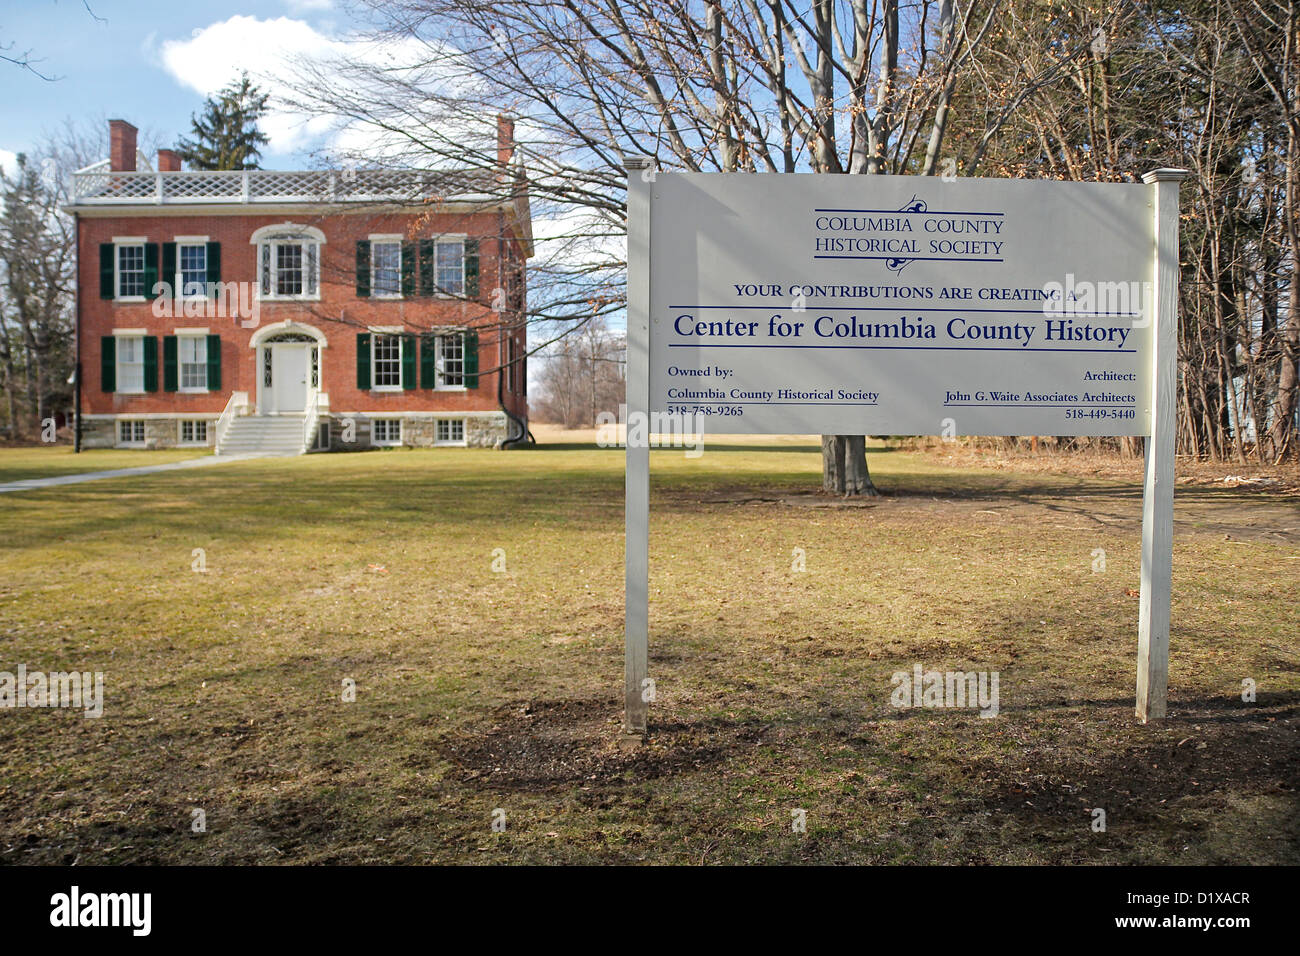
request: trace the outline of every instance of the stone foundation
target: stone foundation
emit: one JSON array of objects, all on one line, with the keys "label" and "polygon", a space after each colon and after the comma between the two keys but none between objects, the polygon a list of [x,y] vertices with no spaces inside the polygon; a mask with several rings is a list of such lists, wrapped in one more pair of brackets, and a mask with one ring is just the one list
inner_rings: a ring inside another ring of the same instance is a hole
[{"label": "stone foundation", "polygon": [[[179,439],[181,418],[198,420],[199,416],[180,416],[176,418],[144,419],[145,441],[143,445],[120,445],[118,441],[118,420],[83,418],[81,425],[82,447],[86,449],[113,448],[151,450],[177,447],[184,448],[203,448],[203,444],[187,443],[182,444]],[[209,419],[206,447],[214,446],[216,419]]]},{"label": "stone foundation", "polygon": [[90,419],[83,419],[81,425],[81,440],[83,448],[111,448],[116,446],[116,422],[110,420]]},{"label": "stone foundation", "polygon": [[[121,446],[117,440],[118,421],[108,419],[82,419],[82,448],[158,449],[176,447],[202,447],[190,444],[181,445],[179,441],[179,418],[145,419],[145,445]],[[330,423],[329,451],[364,451],[386,446],[372,445],[372,418],[365,416],[327,415],[320,419]],[[468,447],[497,448],[510,434],[512,425],[503,411],[487,415],[464,415],[465,443]],[[435,447],[437,419],[424,416],[405,416],[397,414],[389,417],[402,418],[402,447]],[[208,447],[215,443],[216,419],[208,422]],[[450,415],[446,418],[457,418],[461,416]]]},{"label": "stone foundation", "polygon": [[[372,443],[372,418],[364,416],[330,415],[328,419],[330,424],[330,451],[362,451],[392,446],[377,446]],[[509,435],[509,421],[504,413],[500,412],[487,416],[464,416],[465,444],[469,447],[497,447]],[[400,418],[402,422],[402,447],[436,447],[437,419],[424,416],[407,416],[397,414],[383,418]],[[449,415],[445,417],[453,419],[461,416]]]}]

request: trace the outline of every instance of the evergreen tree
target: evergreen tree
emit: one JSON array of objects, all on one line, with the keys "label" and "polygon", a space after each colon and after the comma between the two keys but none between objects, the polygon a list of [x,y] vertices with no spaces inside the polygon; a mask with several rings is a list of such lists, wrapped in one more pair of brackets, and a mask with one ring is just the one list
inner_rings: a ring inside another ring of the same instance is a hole
[{"label": "evergreen tree", "polygon": [[242,170],[259,168],[260,157],[259,146],[267,144],[268,139],[258,128],[257,123],[266,110],[268,94],[263,93],[251,82],[247,73],[208,99],[201,115],[192,116],[194,138],[181,140],[177,150],[193,170]]}]

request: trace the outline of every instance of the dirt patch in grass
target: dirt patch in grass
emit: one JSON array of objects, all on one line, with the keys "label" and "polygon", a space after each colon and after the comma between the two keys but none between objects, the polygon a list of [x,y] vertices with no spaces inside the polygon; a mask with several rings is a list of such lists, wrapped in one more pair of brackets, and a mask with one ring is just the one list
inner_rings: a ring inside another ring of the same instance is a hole
[{"label": "dirt patch in grass", "polygon": [[568,787],[605,787],[626,785],[682,772],[694,772],[735,757],[740,733],[704,734],[704,728],[684,725],[656,725],[655,733],[638,747],[626,748],[619,741],[618,699],[610,698],[513,702],[497,708],[491,721],[461,728],[434,744],[437,752],[456,768],[456,776],[463,784],[482,781],[502,790],[536,791]]},{"label": "dirt patch in grass", "polygon": [[[1141,483],[1118,478],[949,465],[925,455],[873,449],[872,474],[887,494],[866,507],[791,507],[781,501],[815,496],[821,469],[815,438],[747,444],[730,438],[695,461],[665,450],[652,452],[651,669],[658,690],[644,747],[621,750],[623,457],[618,451],[559,445],[507,453],[461,449],[229,463],[221,474],[142,477],[13,494],[0,511],[0,666],[106,672],[105,716],[0,711],[0,861],[23,863],[617,862],[834,863],[1298,863],[1296,788],[1300,663],[1295,499],[1241,489],[1178,488],[1169,720],[1144,726],[1132,718]],[[890,675],[916,666],[1000,672],[1002,704],[996,720],[961,709],[896,709]],[[1108,832],[1092,833],[1087,805],[1108,809]],[[1258,682],[1259,703],[1241,703],[1243,678]],[[207,811],[207,833],[190,831],[192,809]],[[505,833],[490,830],[495,807],[510,815]],[[807,811],[808,832],[792,832],[794,809]],[[192,571],[193,549],[204,548],[206,571]],[[341,700],[342,681],[355,682],[356,700]]]}]

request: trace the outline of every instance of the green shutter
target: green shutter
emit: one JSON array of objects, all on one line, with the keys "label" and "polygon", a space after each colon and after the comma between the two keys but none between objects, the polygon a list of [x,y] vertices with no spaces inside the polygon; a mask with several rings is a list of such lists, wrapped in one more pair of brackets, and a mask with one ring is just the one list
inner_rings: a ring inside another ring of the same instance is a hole
[{"label": "green shutter", "polygon": [[435,257],[435,245],[434,240],[425,238],[418,241],[419,255],[419,296],[430,296],[434,295]]},{"label": "green shutter", "polygon": [[[155,243],[144,243],[144,292],[147,299],[157,298],[154,289],[159,280],[159,245]],[[156,341],[155,343],[155,359],[156,357]]]},{"label": "green shutter", "polygon": [[431,335],[420,336],[420,387],[426,389],[435,389],[437,384],[436,380],[437,370],[436,362],[437,348],[437,341],[435,336]]},{"label": "green shutter", "polygon": [[402,381],[404,389],[409,390],[417,388],[417,341],[415,335],[403,334],[401,340]]},{"label": "green shutter", "polygon": [[356,356],[357,364],[357,390],[365,391],[369,390],[371,386],[371,337],[369,333],[357,333],[357,352]]},{"label": "green shutter", "polygon": [[163,389],[167,392],[178,392],[178,338],[174,335],[163,336]]},{"label": "green shutter", "polygon": [[216,297],[215,285],[221,281],[221,248],[219,242],[207,242],[206,247],[206,274],[207,292],[209,296]]},{"label": "green shutter", "polygon": [[478,333],[472,330],[464,333],[464,384],[467,389],[478,389],[479,379]]},{"label": "green shutter", "polygon": [[158,388],[158,342],[156,336],[148,335],[143,337],[144,381],[144,388],[146,392],[156,392]]},{"label": "green shutter", "polygon": [[465,284],[464,294],[466,298],[475,299],[479,297],[479,244],[477,239],[465,239],[464,244],[464,262]]},{"label": "green shutter", "polygon": [[[173,242],[162,243],[162,257],[161,280],[166,283],[173,285],[176,281],[177,263],[177,244]],[[176,296],[181,294],[186,290],[173,288],[173,295]]]},{"label": "green shutter", "polygon": [[403,297],[412,297],[415,293],[416,244],[405,240],[401,245],[401,289]]},{"label": "green shutter", "polygon": [[369,297],[371,288],[371,274],[370,270],[371,254],[371,243],[367,240],[359,240],[356,244],[356,293],[358,297]]},{"label": "green shutter", "polygon": [[115,361],[116,353],[115,338],[111,336],[101,336],[101,373],[102,391],[110,393],[115,391]]},{"label": "green shutter", "polygon": [[100,298],[105,299],[113,299],[115,295],[115,262],[116,248],[113,243],[101,243],[99,247],[100,269]]},{"label": "green shutter", "polygon": [[208,334],[207,339],[207,387],[209,391],[220,391],[222,387],[221,378],[221,340],[219,334]]}]

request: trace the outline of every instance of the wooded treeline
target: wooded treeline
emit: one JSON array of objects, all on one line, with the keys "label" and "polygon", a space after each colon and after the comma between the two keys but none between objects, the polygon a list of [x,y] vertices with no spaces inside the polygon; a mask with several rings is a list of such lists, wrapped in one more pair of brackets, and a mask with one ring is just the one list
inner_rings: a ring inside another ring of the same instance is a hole
[{"label": "wooded treeline", "polygon": [[61,200],[59,155],[52,150],[34,162],[19,154],[13,175],[0,174],[0,368],[0,390],[4,391],[0,412],[0,435],[9,440],[31,440],[43,433],[51,441],[54,431],[45,424],[51,422],[62,428],[71,420],[73,386],[67,381],[74,365],[74,282],[75,246],[72,219],[58,211]]},{"label": "wooded treeline", "polygon": [[648,153],[663,169],[1026,177],[1128,182],[1157,167],[1183,167],[1193,174],[1183,187],[1183,309],[1179,362],[1179,452],[1207,457],[1275,459],[1296,453],[1297,303],[1296,181],[1298,4],[1281,0],[1219,0],[1058,3],[1047,0],[614,0],[366,0],[380,33],[418,51],[413,72],[345,64],[346,86],[320,93],[324,70],[302,85],[302,105],[382,132],[393,157],[447,164],[470,153],[492,162],[486,118],[505,108],[516,114],[533,207],[554,231],[530,287],[533,320],[563,329],[622,309],[622,247],[607,240],[623,232],[622,156]]},{"label": "wooded treeline", "polygon": [[[1215,0],[1058,3],[1050,0],[544,0],[364,0],[376,29],[367,44],[391,42],[391,55],[302,63],[296,91],[280,100],[351,127],[357,150],[329,157],[358,164],[497,168],[496,116],[512,113],[539,242],[529,282],[530,346],[539,347],[623,309],[624,155],[648,154],[665,169],[1023,177],[1128,182],[1157,167],[1183,167],[1182,312],[1179,347],[1179,452],[1203,457],[1272,460],[1297,455],[1297,368],[1300,310],[1297,174],[1300,148],[1300,19],[1297,0]],[[0,356],[16,419],[30,435],[46,391],[69,368],[34,359],[43,341],[56,342],[72,321],[69,298],[12,266],[4,275]],[[862,454],[838,437],[827,446],[827,485],[843,492],[871,488]],[[8,237],[21,218],[5,211],[6,262],[22,263]],[[516,189],[515,177],[498,177],[502,190]]]}]

